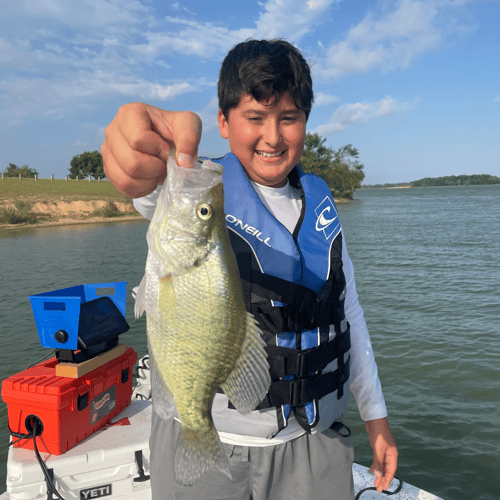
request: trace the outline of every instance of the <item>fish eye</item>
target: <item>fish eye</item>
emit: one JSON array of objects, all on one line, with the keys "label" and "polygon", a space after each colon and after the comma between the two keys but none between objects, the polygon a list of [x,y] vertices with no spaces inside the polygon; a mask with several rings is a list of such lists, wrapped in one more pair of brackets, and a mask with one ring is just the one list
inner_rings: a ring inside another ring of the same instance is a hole
[{"label": "fish eye", "polygon": [[213,209],[212,208],[209,204],[202,202],[197,205],[196,209],[196,213],[199,218],[203,220],[208,220],[212,217],[213,213]]}]

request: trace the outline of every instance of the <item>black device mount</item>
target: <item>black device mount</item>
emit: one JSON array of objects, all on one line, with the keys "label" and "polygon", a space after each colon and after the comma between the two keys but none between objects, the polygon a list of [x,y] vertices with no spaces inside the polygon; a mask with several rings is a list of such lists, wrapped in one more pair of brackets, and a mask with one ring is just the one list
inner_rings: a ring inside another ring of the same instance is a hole
[{"label": "black device mount", "polygon": [[[80,307],[80,312],[78,332],[78,349],[74,350],[61,348],[56,350],[56,357],[59,362],[66,362],[79,363],[86,361],[115,347],[118,343],[118,336],[123,333],[131,329],[125,318],[118,308],[110,298],[105,296],[83,303]],[[63,330],[59,330],[55,335],[56,340],[62,343],[67,342],[67,333]]]}]

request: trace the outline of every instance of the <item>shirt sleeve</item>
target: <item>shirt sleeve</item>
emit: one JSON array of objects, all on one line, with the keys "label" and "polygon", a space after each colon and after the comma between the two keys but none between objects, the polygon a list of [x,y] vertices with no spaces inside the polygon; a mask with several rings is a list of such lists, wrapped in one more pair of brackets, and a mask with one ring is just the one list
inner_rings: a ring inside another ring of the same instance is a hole
[{"label": "shirt sleeve", "polygon": [[136,210],[146,219],[151,220],[155,211],[158,197],[161,191],[162,185],[160,185],[153,192],[148,195],[144,197],[133,199],[133,203]]},{"label": "shirt sleeve", "polygon": [[351,341],[351,364],[350,387],[358,406],[361,418],[365,421],[386,417],[387,413],[384,397],[378,375],[378,371],[369,334],[362,310],[358,300],[355,283],[353,266],[348,254],[344,236],[342,250],[343,268],[346,281],[345,314],[350,325]]}]

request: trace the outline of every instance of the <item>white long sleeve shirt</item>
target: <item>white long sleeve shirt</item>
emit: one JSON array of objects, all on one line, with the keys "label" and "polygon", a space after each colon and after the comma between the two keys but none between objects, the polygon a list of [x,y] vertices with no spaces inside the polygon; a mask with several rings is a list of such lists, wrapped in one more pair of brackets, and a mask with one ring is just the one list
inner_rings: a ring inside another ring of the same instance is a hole
[{"label": "white long sleeve shirt", "polygon": [[[345,242],[345,237],[342,237],[342,251],[343,269],[346,281],[346,295],[344,305],[346,318],[350,324],[351,342],[351,360],[350,389],[356,400],[361,417],[365,421],[386,417],[387,413],[371,342],[362,309],[359,303],[355,283],[353,266],[348,254]],[[300,215],[302,204],[299,191],[288,184],[282,188],[271,188],[252,182],[254,188],[265,207],[292,233]],[[243,446],[259,446],[274,445],[296,438],[305,432],[294,420],[292,413],[287,429],[282,430],[274,439],[266,439],[236,434],[219,433],[222,442]],[[137,211],[147,219],[151,220],[156,207],[156,203],[161,187],[160,185],[154,192],[145,197],[134,200],[134,205]]]}]

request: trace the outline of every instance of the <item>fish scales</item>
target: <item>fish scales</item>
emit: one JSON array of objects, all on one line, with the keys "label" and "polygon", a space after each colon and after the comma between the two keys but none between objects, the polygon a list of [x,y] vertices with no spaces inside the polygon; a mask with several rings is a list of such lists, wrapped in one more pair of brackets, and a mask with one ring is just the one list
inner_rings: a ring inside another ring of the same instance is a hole
[{"label": "fish scales", "polygon": [[225,221],[222,177],[223,167],[211,161],[199,162],[194,169],[180,168],[171,160],[168,165],[168,177],[159,195],[157,207],[148,231],[148,255],[145,274],[138,291],[136,303],[136,317],[147,311],[148,346],[152,362],[153,407],[160,417],[166,419],[178,417],[181,423],[174,464],[176,482],[187,485],[194,484],[209,470],[220,471],[232,479],[230,468],[210,415],[213,398],[218,387],[222,387],[235,407],[242,413],[249,413],[263,400],[271,382],[261,334],[254,319],[245,309],[236,261],[231,246]]}]

